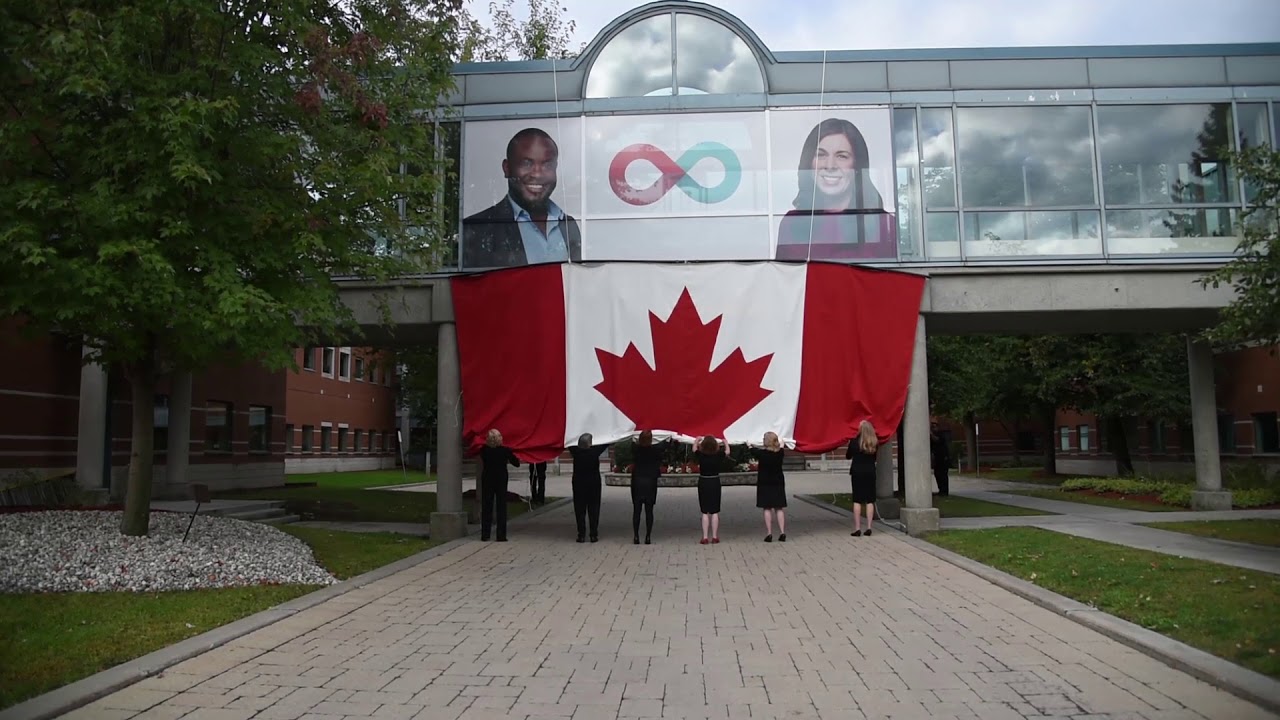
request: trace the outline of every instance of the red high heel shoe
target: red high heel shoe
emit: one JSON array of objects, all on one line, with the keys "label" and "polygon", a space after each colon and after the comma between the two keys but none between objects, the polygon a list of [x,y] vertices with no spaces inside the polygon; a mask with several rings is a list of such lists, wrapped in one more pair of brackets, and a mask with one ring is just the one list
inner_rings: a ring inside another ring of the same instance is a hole
[{"label": "red high heel shoe", "polygon": [[705,537],[700,540],[700,545],[705,545],[709,543],[709,539]]},{"label": "red high heel shoe", "polygon": [[711,539],[712,544],[719,544],[721,540],[717,537],[715,537]]}]

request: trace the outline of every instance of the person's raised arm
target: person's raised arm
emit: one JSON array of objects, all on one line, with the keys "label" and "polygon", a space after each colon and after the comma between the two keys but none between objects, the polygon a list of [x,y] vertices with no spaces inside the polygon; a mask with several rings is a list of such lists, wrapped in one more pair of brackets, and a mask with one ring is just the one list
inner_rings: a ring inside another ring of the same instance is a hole
[{"label": "person's raised arm", "polygon": [[518,458],[515,454],[514,451],[508,450],[509,459],[509,463],[514,467],[519,467],[520,463]]},{"label": "person's raised arm", "polygon": [[852,460],[854,456],[855,450],[855,439],[849,439],[846,452],[846,460]]}]

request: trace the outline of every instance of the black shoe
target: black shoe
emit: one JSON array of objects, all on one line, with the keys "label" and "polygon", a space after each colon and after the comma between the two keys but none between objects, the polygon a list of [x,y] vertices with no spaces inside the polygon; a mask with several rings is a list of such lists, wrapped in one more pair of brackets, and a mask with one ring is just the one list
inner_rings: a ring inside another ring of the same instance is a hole
[{"label": "black shoe", "polygon": [[861,530],[855,530],[855,531],[851,533],[851,536],[855,537],[859,537],[863,534]]},{"label": "black shoe", "polygon": [[764,538],[764,542],[769,543],[773,542],[773,537],[771,533]]},{"label": "black shoe", "polygon": [[490,536],[486,534],[482,534],[480,538],[481,542],[486,542],[490,540]]},{"label": "black shoe", "polygon": [[866,536],[870,536],[872,535],[872,531],[871,529],[867,529],[864,534]]},{"label": "black shoe", "polygon": [[651,544],[651,537],[647,535],[644,540],[644,544],[648,545]]},{"label": "black shoe", "polygon": [[576,536],[576,542],[579,543],[584,543],[586,538],[582,535],[580,534]]},{"label": "black shoe", "polygon": [[640,539],[638,535],[637,535],[633,537],[633,544],[640,544]]},{"label": "black shoe", "polygon": [[786,542],[786,535],[785,533],[781,533],[779,537],[779,542]]},{"label": "black shoe", "polygon": [[595,543],[599,541],[599,539],[597,535],[594,535],[590,536],[590,541],[591,543]]},{"label": "black shoe", "polygon": [[508,542],[508,540],[505,536],[501,536],[501,537],[496,538],[496,542]]}]

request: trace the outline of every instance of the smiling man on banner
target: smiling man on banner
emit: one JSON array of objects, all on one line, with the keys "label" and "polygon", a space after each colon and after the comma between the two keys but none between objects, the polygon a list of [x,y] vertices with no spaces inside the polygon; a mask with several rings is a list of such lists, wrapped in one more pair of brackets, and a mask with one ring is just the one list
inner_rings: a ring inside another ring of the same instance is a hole
[{"label": "smiling man on banner", "polygon": [[559,149],[553,138],[542,129],[530,127],[519,131],[509,140],[501,168],[508,185],[508,193],[494,205],[464,219],[462,240],[464,267],[469,269],[509,267],[530,264],[581,260],[581,239],[578,223],[550,198],[558,182]]}]

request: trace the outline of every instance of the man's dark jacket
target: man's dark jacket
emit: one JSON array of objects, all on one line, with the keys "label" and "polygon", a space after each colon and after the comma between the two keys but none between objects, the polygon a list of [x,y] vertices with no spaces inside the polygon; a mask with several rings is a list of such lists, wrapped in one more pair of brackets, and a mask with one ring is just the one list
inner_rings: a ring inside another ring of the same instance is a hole
[{"label": "man's dark jacket", "polygon": [[[519,225],[516,220],[509,196],[504,196],[498,203],[463,220],[463,268],[472,269],[519,266],[528,264]],[[575,219],[567,215],[559,223],[560,230],[567,243],[570,261],[581,262],[581,240],[580,231]]]}]

